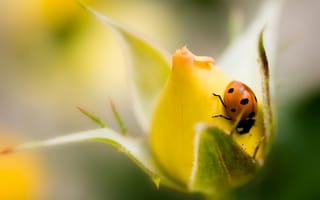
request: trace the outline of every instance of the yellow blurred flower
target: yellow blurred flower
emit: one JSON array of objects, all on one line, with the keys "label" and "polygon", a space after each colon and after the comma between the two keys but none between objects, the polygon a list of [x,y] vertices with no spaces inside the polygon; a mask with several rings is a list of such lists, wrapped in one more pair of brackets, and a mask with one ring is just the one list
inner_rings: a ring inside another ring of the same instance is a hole
[{"label": "yellow blurred flower", "polygon": [[[26,152],[16,153],[18,154],[5,155],[0,157],[0,200],[33,200],[37,199],[44,192],[45,186],[42,175],[42,165],[39,156],[34,153]],[[20,140],[14,137],[13,138],[13,133],[9,131],[0,130],[0,146],[11,144],[15,144]],[[3,148],[3,151],[10,151],[10,146]]]}]

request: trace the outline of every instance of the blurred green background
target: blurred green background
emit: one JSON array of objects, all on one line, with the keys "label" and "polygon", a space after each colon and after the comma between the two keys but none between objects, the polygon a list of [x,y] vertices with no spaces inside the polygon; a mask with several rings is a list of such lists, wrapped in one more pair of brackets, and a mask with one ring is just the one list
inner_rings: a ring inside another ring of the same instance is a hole
[{"label": "blurred green background", "polygon": [[[82,106],[95,113],[117,128],[108,106],[110,99],[114,101],[131,132],[139,135],[139,128],[136,124],[128,100],[128,88],[125,83],[124,60],[120,46],[114,37],[107,28],[87,13],[74,0],[2,0],[0,10],[0,130],[1,146],[14,139],[16,141],[43,139],[96,127],[93,123],[77,111],[76,106]],[[320,33],[319,18],[320,1],[314,0],[305,1],[287,0],[282,11],[279,30],[278,59],[272,75],[274,82],[274,95],[278,124],[277,135],[274,147],[264,169],[252,182],[235,192],[235,199],[320,199],[320,161],[319,157],[320,149],[320,129],[317,125],[320,121],[320,74],[317,37]],[[16,161],[9,165],[9,171],[15,167],[21,167],[21,175],[15,180],[2,176],[8,171],[1,171],[7,161],[0,159],[1,187],[10,182],[22,182],[21,186],[26,188],[28,199],[92,200],[159,199],[202,199],[200,195],[180,194],[164,188],[157,190],[148,177],[126,157],[112,148],[102,144],[79,144],[35,151],[37,160],[32,163]],[[138,0],[86,0],[88,4],[105,14],[126,24],[152,39],[171,52],[185,45],[196,54],[218,57],[233,39],[234,35],[244,29],[254,17],[262,1],[252,0]],[[18,184],[13,184],[12,191],[23,191]],[[33,179],[37,180],[30,187],[25,187]]]}]

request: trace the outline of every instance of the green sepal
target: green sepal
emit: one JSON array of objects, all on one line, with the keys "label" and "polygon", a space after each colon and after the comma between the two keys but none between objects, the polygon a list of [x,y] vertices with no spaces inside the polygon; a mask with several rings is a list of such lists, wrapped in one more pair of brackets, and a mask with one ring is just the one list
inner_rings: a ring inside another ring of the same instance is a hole
[{"label": "green sepal", "polygon": [[123,50],[127,66],[128,81],[132,98],[134,112],[141,126],[146,133],[149,129],[153,109],[154,111],[155,102],[157,99],[170,72],[169,54],[157,45],[146,39],[146,37],[139,34],[119,22],[101,14],[83,3],[79,2],[82,7],[96,18],[108,26],[110,29],[119,40]]},{"label": "green sepal", "polygon": [[195,142],[195,160],[189,187],[191,191],[197,191],[205,193],[210,196],[221,195],[233,188],[245,183],[253,177],[259,168],[259,164],[240,147],[233,139],[233,138],[224,131],[214,126],[206,124],[198,124]]},{"label": "green sepal", "polygon": [[4,155],[21,151],[30,150],[40,148],[44,148],[48,147],[82,142],[100,142],[105,143],[114,147],[121,152],[122,152],[138,165],[146,174],[148,174],[155,185],[158,188],[160,184],[178,190],[183,191],[184,189],[178,184],[170,179],[165,175],[162,172],[159,168],[152,154],[147,140],[143,137],[134,137],[118,133],[108,128],[100,128],[102,129],[97,129],[80,132],[58,137],[40,141],[33,141],[29,142],[13,147],[7,148],[0,150],[0,154]]},{"label": "green sepal", "polygon": [[268,153],[271,144],[272,144],[275,132],[275,122],[273,114],[272,106],[271,102],[270,83],[270,74],[269,63],[266,52],[265,50],[263,37],[264,33],[264,29],[260,32],[259,36],[258,45],[258,50],[261,79],[262,102],[263,106],[263,114],[265,133],[266,137],[267,151]]}]

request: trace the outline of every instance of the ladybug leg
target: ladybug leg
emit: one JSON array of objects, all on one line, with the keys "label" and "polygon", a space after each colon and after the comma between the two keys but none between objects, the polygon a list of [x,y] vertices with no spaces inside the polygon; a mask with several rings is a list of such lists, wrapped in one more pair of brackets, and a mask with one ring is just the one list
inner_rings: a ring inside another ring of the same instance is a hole
[{"label": "ladybug leg", "polygon": [[[230,120],[231,122],[232,118],[229,117],[221,114],[217,114],[219,115],[213,115],[212,118],[218,118],[216,117],[227,119],[225,120]],[[213,93],[212,94],[213,96],[218,97],[221,103],[224,107],[225,109],[226,107],[226,106],[220,95]]]},{"label": "ladybug leg", "polygon": [[224,107],[225,109],[226,107],[226,106],[220,95],[213,93],[212,94],[213,96],[218,97],[221,103]]},{"label": "ladybug leg", "polygon": [[231,118],[221,114],[217,114],[219,115],[213,115],[212,118],[215,118],[219,117],[223,118],[227,120],[233,120]]}]

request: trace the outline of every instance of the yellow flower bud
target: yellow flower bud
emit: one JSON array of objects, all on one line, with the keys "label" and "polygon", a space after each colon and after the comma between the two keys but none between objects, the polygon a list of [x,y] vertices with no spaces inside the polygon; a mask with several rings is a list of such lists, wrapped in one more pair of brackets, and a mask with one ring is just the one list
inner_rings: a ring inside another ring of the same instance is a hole
[{"label": "yellow flower bud", "polygon": [[[173,56],[172,63],[172,70],[165,85],[154,113],[151,129],[150,144],[153,152],[159,164],[167,175],[185,186],[189,184],[192,169],[195,159],[194,145],[195,133],[195,125],[200,122],[212,123],[217,127],[230,133],[234,126],[234,122],[221,118],[213,118],[212,116],[218,114],[225,114],[225,110],[219,99],[211,94],[214,93],[219,94],[223,94],[226,87],[232,79],[223,74],[221,70],[216,66],[214,66],[214,60],[209,57],[201,57],[193,55],[185,46],[181,49],[177,50]],[[255,125],[249,133],[244,135],[232,134],[237,143],[250,155],[252,156],[261,138],[262,132],[253,137],[253,132],[257,132],[257,129],[261,129],[262,123],[258,122],[259,125]],[[261,113],[256,117],[261,121]],[[258,112],[262,113],[260,107]]]}]

